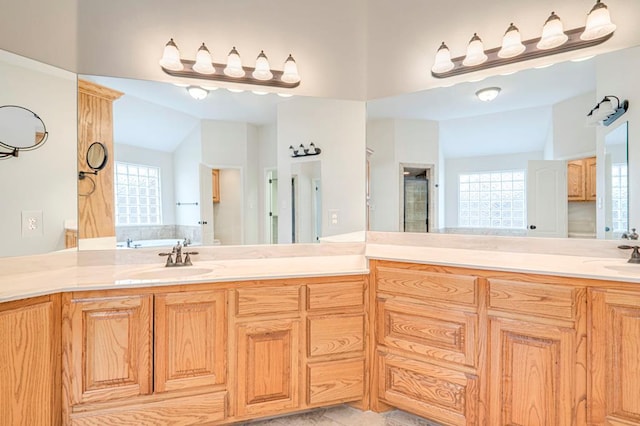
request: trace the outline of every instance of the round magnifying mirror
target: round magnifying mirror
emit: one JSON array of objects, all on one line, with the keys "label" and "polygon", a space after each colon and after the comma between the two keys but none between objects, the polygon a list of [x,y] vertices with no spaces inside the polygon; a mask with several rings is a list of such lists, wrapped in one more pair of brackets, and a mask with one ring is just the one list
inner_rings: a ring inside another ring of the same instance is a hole
[{"label": "round magnifying mirror", "polygon": [[28,151],[38,148],[45,140],[48,136],[45,125],[41,118],[34,112],[24,107],[13,105],[0,106],[0,144],[6,146],[18,149],[22,151]]},{"label": "round magnifying mirror", "polygon": [[92,170],[97,171],[102,170],[106,166],[108,159],[108,154],[106,146],[100,142],[94,142],[88,147],[86,158],[87,164]]}]

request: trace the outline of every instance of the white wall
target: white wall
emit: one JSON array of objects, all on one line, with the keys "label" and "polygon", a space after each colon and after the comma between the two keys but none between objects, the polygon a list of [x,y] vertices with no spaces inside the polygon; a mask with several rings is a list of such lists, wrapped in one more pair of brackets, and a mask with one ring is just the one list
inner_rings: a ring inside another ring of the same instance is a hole
[{"label": "white wall", "polygon": [[[373,149],[374,153],[371,158],[372,163],[371,188],[371,204],[373,208],[371,212],[370,222],[372,230],[399,231],[400,227],[401,195],[400,164],[433,166],[434,184],[439,184],[441,159],[438,122],[425,120],[392,119],[394,120],[375,120],[368,123],[367,128],[367,147]],[[436,207],[429,212],[434,216],[429,219],[435,224],[439,223],[438,217],[439,195],[435,199]]]},{"label": "white wall", "polygon": [[296,59],[302,79],[301,85],[295,89],[295,94],[354,99],[365,99],[364,67],[366,50],[365,36],[366,21],[365,0],[327,0],[320,2],[301,2],[297,0],[274,0],[267,2],[260,0],[193,0],[178,3],[167,0],[84,0],[79,2],[78,43],[79,69],[81,73],[170,81],[170,77],[162,72],[158,63],[165,44],[170,38],[174,38],[184,58],[194,59],[196,51],[203,41],[207,44],[215,62],[225,62],[230,48],[236,46],[246,66],[254,66],[257,55],[264,49],[273,69],[280,69],[290,52]]},{"label": "white wall", "polygon": [[[201,154],[201,129],[198,125],[192,131],[180,144],[173,154],[174,186],[175,202],[186,203],[200,202],[200,167],[199,169]],[[197,226],[200,219],[200,207],[193,205],[183,205],[181,206],[176,206],[175,215],[176,225]]]},{"label": "white wall", "polygon": [[[278,141],[279,219],[279,243],[291,242],[291,191],[290,184],[285,184],[291,180],[291,164],[295,162],[306,161],[311,159],[289,157],[289,146],[308,145],[312,142],[323,151],[319,156],[310,158],[321,161],[322,191],[322,237],[365,230],[366,213],[365,188],[365,167],[366,157],[365,134],[365,102],[314,98],[293,98],[278,105],[277,132]],[[338,210],[338,225],[329,224],[329,212],[333,210]]]},{"label": "white wall", "polygon": [[591,92],[571,98],[553,105],[553,159],[557,160],[582,158],[594,155],[596,150],[596,127],[586,126],[586,115],[593,108],[597,102],[595,92]]},{"label": "white wall", "polygon": [[606,52],[640,44],[640,33],[637,29],[637,22],[640,15],[640,2],[633,0],[604,1],[609,7],[612,19],[618,26],[614,37],[599,46],[549,57],[439,80],[429,75],[436,52],[442,41],[446,42],[453,56],[463,56],[469,41],[475,31],[483,39],[485,49],[499,47],[505,31],[511,21],[517,25],[524,40],[539,37],[544,23],[552,10],[562,18],[565,30],[584,26],[586,16],[595,2],[591,0],[552,0],[518,1],[493,0],[456,2],[412,0],[368,0],[367,5],[367,98],[371,99],[416,91],[531,67],[553,60],[558,62],[571,58],[583,57],[592,52]]},{"label": "white wall", "polygon": [[258,176],[259,181],[258,202],[258,243],[269,243],[267,229],[269,225],[268,216],[269,210],[267,206],[267,171],[273,169],[277,169],[277,127],[275,123],[258,126]]},{"label": "white wall", "polygon": [[2,0],[0,8],[0,48],[49,64],[71,71],[77,71],[78,43],[78,0],[58,0],[54,1],[42,0]]},{"label": "white wall", "polygon": [[174,189],[173,154],[162,151],[151,150],[135,146],[118,143],[114,143],[114,155],[116,161],[157,167],[160,169],[161,179],[160,183],[162,204],[162,225],[171,225],[176,223],[175,212],[177,208],[174,193]]},{"label": "white wall", "polygon": [[[0,51],[0,105],[18,105],[29,109],[40,116],[46,125],[49,136],[44,145],[33,151],[19,153],[19,157],[0,160],[0,229],[2,237],[0,256],[10,256],[41,253],[64,248],[64,220],[77,220],[77,153],[77,80],[74,74]],[[41,211],[43,220],[40,224],[43,233],[39,236],[21,237],[21,211]]]},{"label": "white wall", "polygon": [[454,228],[458,226],[458,176],[462,173],[489,171],[521,169],[527,169],[527,164],[529,160],[543,160],[543,151],[536,152],[467,158],[454,158],[445,160],[445,180],[444,184],[445,200],[445,228]]}]

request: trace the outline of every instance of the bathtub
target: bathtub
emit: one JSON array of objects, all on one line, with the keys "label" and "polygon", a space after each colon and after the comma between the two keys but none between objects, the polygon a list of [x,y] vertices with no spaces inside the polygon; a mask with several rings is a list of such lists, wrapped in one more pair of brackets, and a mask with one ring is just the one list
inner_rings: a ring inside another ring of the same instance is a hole
[{"label": "bathtub", "polygon": [[179,242],[183,243],[183,239],[156,239],[152,240],[136,240],[132,241],[128,247],[126,242],[118,242],[117,245],[118,248],[140,248],[159,247],[163,247],[170,248],[175,246]]}]

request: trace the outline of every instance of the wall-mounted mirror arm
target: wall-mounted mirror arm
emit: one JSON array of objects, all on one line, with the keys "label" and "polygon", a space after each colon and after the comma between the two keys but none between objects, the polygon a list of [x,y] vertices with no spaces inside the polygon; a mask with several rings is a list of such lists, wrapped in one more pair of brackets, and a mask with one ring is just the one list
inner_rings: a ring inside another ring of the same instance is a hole
[{"label": "wall-mounted mirror arm", "polygon": [[[20,151],[30,151],[39,148],[44,144],[48,137],[48,133],[44,121],[35,113],[29,109],[21,106],[13,105],[4,105],[0,107],[0,146],[0,159],[5,159],[19,156]],[[7,141],[11,139],[11,143]]]}]

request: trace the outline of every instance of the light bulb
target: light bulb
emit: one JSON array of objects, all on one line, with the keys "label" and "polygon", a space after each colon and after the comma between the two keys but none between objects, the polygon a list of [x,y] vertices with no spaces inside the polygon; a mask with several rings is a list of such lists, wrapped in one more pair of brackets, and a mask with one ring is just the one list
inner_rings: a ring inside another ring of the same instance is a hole
[{"label": "light bulb", "polygon": [[481,64],[485,62],[488,58],[484,51],[483,43],[479,36],[475,32],[469,43],[467,49],[467,53],[465,58],[463,61],[463,66],[476,66]]},{"label": "light bulb", "polygon": [[234,46],[228,55],[227,64],[224,70],[224,74],[228,76],[236,78],[240,78],[245,76],[245,72],[242,66],[241,59],[238,52]]},{"label": "light bulb", "polygon": [[451,59],[450,51],[444,41],[443,41],[438,50],[435,58],[435,62],[431,70],[434,73],[438,74],[447,72],[452,70],[455,66]]},{"label": "light bulb", "polygon": [[164,68],[173,71],[182,71],[184,67],[180,59],[180,54],[176,44],[172,38],[165,46],[162,57],[158,63]]},{"label": "light bulb", "polygon": [[187,88],[188,93],[195,99],[197,100],[201,100],[207,97],[208,93],[208,91],[200,87],[196,86],[191,86]]},{"label": "light bulb", "polygon": [[599,0],[596,3],[587,16],[587,20],[584,32],[581,34],[580,39],[586,41],[601,38],[614,32],[617,27],[611,21],[610,15],[607,6]]},{"label": "light bulb", "polygon": [[256,60],[256,64],[252,76],[256,79],[264,81],[265,80],[269,80],[273,78],[273,75],[270,70],[270,66],[267,58],[263,51],[261,51]]},{"label": "light bulb", "polygon": [[301,80],[298,72],[297,65],[291,54],[290,54],[284,63],[283,72],[281,79],[284,82],[293,84],[297,83]]},{"label": "light bulb", "polygon": [[553,11],[544,24],[540,41],[536,45],[537,48],[543,50],[551,49],[562,45],[568,41],[568,37],[564,32],[563,24],[559,17]]},{"label": "light bulb", "polygon": [[195,64],[192,66],[193,70],[201,74],[215,74],[215,69],[212,65],[212,61],[210,53],[203,42],[201,46],[197,51]]},{"label": "light bulb", "polygon": [[517,27],[513,24],[512,22],[504,34],[503,39],[502,46],[500,50],[497,55],[501,58],[511,58],[516,56],[524,52],[526,48],[523,44],[521,40],[521,35]]}]

